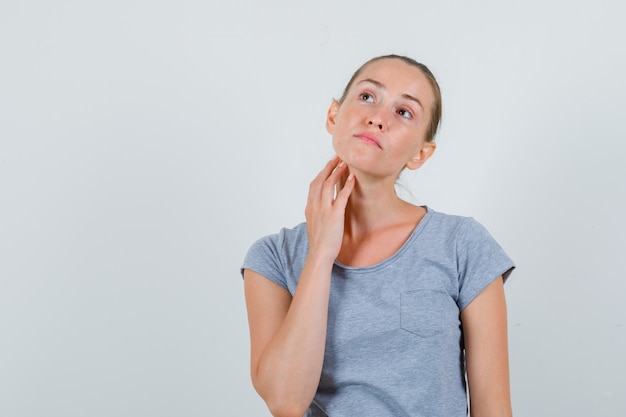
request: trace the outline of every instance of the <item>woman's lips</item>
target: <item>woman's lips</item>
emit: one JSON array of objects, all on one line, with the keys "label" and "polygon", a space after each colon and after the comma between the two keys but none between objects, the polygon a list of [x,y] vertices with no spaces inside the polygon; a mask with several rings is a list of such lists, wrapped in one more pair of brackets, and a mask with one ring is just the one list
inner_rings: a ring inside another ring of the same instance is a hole
[{"label": "woman's lips", "polygon": [[372,134],[367,132],[362,132],[364,133],[360,133],[353,135],[357,138],[362,141],[376,146],[380,149],[382,149],[382,148],[379,141],[376,137],[376,136]]}]

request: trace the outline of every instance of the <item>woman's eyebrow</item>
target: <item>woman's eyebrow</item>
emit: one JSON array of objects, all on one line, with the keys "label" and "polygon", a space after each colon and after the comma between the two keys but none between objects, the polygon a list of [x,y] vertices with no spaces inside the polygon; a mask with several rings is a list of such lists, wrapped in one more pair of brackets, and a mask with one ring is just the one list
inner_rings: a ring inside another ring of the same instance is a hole
[{"label": "woman's eyebrow", "polygon": [[[384,85],[380,82],[376,80],[372,79],[364,79],[360,81],[356,84],[367,83],[365,82],[370,83],[375,85],[375,86],[384,90],[386,89]],[[402,97],[415,102],[423,109],[424,109],[424,107],[418,98],[415,97],[411,95],[404,93]]]},{"label": "woman's eyebrow", "polygon": [[366,83],[365,82],[373,84],[378,87],[382,89],[385,89],[385,86],[381,83],[380,82],[373,79],[364,79],[360,81],[356,84]]}]

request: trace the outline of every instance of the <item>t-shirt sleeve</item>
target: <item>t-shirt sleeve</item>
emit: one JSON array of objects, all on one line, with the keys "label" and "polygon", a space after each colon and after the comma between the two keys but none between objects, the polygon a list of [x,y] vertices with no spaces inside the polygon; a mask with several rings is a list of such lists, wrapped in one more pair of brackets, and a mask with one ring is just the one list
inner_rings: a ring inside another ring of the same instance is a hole
[{"label": "t-shirt sleeve", "polygon": [[281,234],[266,236],[256,241],[250,248],[245,256],[241,270],[242,277],[245,269],[248,269],[257,272],[275,283],[288,290],[288,286],[280,256],[283,244],[283,239]]},{"label": "t-shirt sleeve", "polygon": [[482,225],[472,218],[466,218],[459,228],[457,244],[457,257],[459,277],[459,290],[458,305],[460,310],[464,309],[483,289],[501,275],[505,282],[515,267],[513,262],[499,245]]}]

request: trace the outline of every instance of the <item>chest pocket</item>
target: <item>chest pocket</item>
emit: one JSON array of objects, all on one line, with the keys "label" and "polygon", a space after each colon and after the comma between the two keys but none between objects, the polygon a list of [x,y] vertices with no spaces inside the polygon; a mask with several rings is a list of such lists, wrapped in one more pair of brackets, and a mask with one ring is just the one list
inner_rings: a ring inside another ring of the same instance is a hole
[{"label": "chest pocket", "polygon": [[449,297],[446,293],[432,290],[414,290],[401,292],[401,328],[422,337],[431,337],[442,333],[445,323],[445,308],[447,300]]}]

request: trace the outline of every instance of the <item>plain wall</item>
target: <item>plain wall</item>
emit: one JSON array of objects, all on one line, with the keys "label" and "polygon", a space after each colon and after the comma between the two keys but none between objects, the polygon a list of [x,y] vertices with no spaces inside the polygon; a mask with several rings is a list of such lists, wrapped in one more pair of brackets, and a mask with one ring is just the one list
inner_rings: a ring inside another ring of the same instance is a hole
[{"label": "plain wall", "polygon": [[488,228],[519,266],[506,286],[509,310],[512,399],[516,416],[626,416],[626,312],[624,275],[620,267],[625,247],[626,154],[624,8],[621,1],[330,1],[113,1],[87,2],[5,1],[0,4],[0,415],[9,417],[44,416],[269,416],[249,382],[249,344],[240,263],[252,241],[302,221],[309,182],[333,153],[323,122],[332,97],[338,97],[353,70],[371,56],[390,53],[407,54],[431,66],[443,90],[444,116],[436,153],[423,168],[403,178],[417,202],[443,212],[473,216]]}]

